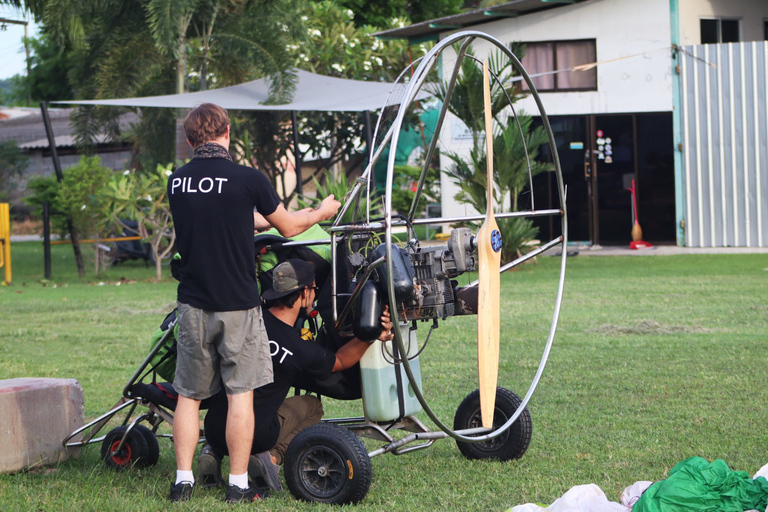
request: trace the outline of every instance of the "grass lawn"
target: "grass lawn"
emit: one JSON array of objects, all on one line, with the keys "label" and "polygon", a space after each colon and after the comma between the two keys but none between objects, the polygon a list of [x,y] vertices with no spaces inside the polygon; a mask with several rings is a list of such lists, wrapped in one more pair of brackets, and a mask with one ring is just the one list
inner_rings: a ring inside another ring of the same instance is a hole
[{"label": "grass lawn", "polygon": [[[526,502],[550,503],[575,484],[596,483],[616,502],[622,489],[638,480],[661,480],[676,463],[693,455],[724,460],[733,468],[753,473],[768,461],[768,435],[764,427],[768,400],[765,365],[768,334],[768,254],[569,258],[561,322],[547,369],[529,407],[534,430],[531,446],[522,459],[508,463],[466,460],[451,440],[440,440],[428,449],[401,456],[385,455],[372,459],[374,475],[369,494],[355,510],[502,510]],[[53,280],[43,281],[42,243],[13,243],[14,285],[0,288],[0,378],[57,377],[78,379],[84,389],[86,421],[106,412],[120,396],[123,386],[147,352],[149,337],[175,303],[175,282],[169,277],[154,283],[154,269],[135,261],[109,270],[104,276],[77,279],[69,246],[53,247]],[[86,446],[79,457],[51,469],[0,476],[0,502],[3,510],[166,510],[168,485],[176,469],[170,441],[160,438],[160,462],[153,468],[116,473],[99,462],[100,445]],[[540,257],[538,265],[529,264],[502,277],[502,360],[499,383],[523,396],[536,370],[552,314],[559,258]],[[421,360],[425,394],[441,419],[450,425],[458,403],[476,387],[474,317],[448,319],[435,331]],[[228,510],[220,490],[198,490],[184,510]],[[320,510],[328,507],[298,502],[286,490],[254,508],[268,510]],[[324,401],[328,417],[361,415],[361,403]],[[365,441],[370,450],[378,444]]]}]

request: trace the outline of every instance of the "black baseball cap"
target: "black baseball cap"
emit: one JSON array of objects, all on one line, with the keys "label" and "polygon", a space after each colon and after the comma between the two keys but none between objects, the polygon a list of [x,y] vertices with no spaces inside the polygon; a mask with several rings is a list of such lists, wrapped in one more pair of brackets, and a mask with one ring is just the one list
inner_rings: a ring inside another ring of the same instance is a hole
[{"label": "black baseball cap", "polygon": [[313,266],[308,262],[298,259],[289,259],[274,268],[272,272],[272,288],[266,290],[262,293],[262,297],[266,300],[272,300],[280,298],[307,287],[312,287],[315,280],[315,275]]}]

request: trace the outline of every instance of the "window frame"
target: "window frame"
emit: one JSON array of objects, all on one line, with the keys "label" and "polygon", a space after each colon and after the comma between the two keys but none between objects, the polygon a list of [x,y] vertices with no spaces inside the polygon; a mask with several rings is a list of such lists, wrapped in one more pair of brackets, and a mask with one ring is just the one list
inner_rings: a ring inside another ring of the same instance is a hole
[{"label": "window frame", "polygon": [[[724,44],[743,41],[743,35],[742,18],[726,17],[699,17],[700,40],[700,44]],[[724,42],[723,39],[722,21],[731,21],[736,22],[738,31],[738,41],[730,41]],[[717,41],[711,42],[704,42],[703,37],[702,23],[706,21],[713,21],[717,22]]]},{"label": "window frame", "polygon": [[[594,38],[584,38],[582,39],[552,40],[532,41],[525,41],[521,42],[526,48],[526,56],[531,45],[552,45],[552,53],[553,71],[559,70],[558,58],[558,45],[566,45],[570,43],[580,43],[589,42],[593,43],[594,52],[592,59],[589,63],[597,62],[597,40]],[[558,87],[558,80],[560,73],[556,73],[552,75],[554,83],[554,87],[543,89],[536,86],[539,93],[587,92],[598,91],[597,66],[590,70],[584,71],[594,73],[594,86],[584,87]],[[523,91],[529,91],[527,84],[523,81],[521,87]],[[532,72],[526,68],[529,74],[537,74]],[[525,59],[525,56],[521,61]]]}]

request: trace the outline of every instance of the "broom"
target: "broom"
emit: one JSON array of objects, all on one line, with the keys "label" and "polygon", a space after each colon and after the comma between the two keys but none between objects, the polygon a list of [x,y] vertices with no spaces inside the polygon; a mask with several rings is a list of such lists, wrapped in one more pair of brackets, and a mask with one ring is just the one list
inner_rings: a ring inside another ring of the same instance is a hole
[{"label": "broom", "polygon": [[632,187],[630,190],[632,195],[633,205],[633,217],[634,221],[633,226],[631,232],[632,241],[637,242],[642,240],[642,230],[638,220],[637,211],[637,207],[636,194],[635,183],[632,179]]},{"label": "broom", "polygon": [[630,244],[630,249],[643,249],[650,248],[653,246],[646,242],[642,241],[642,230],[638,220],[635,182],[632,179],[632,187],[629,189],[632,195],[633,207],[633,226],[631,232],[632,241]]}]

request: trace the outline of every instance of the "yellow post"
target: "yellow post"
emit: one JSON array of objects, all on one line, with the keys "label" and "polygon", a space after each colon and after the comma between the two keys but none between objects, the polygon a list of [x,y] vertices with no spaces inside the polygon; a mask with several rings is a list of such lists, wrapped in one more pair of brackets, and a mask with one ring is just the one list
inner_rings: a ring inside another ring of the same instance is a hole
[{"label": "yellow post", "polygon": [[10,241],[11,233],[10,226],[9,203],[0,203],[0,267],[4,267],[4,278],[3,285],[10,285],[12,281],[11,260],[11,252]]}]

